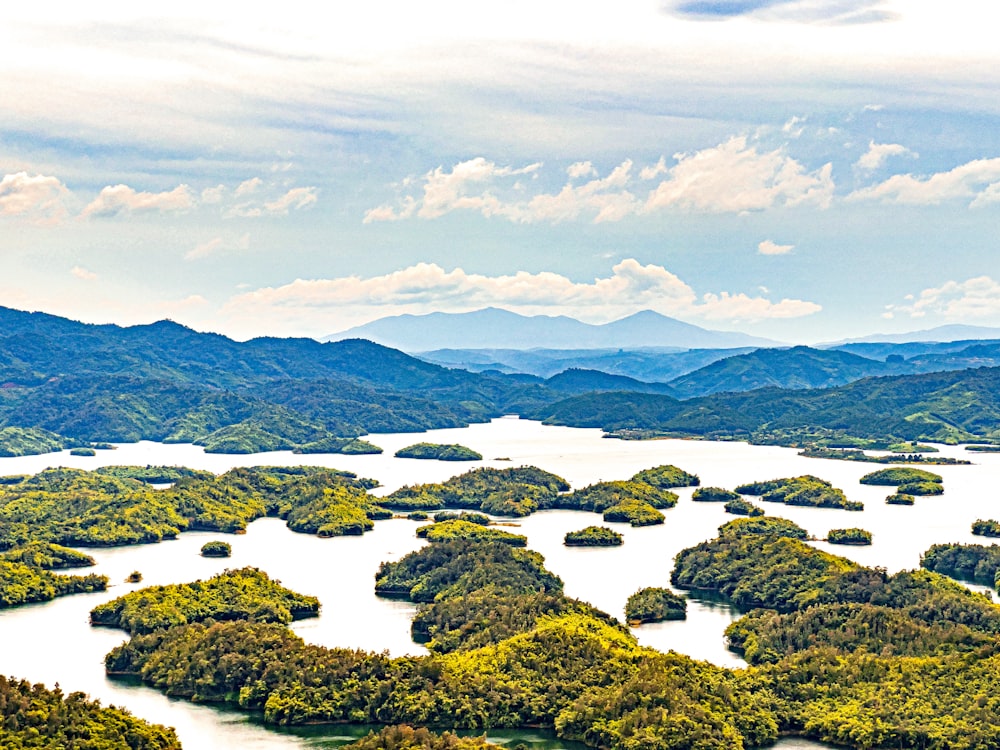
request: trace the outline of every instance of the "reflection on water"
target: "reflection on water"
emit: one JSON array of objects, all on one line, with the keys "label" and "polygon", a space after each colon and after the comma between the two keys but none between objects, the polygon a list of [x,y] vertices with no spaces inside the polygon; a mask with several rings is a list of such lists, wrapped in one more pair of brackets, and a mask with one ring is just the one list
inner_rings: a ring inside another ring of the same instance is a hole
[{"label": "reflection on water", "polygon": [[[173,700],[133,682],[105,678],[102,655],[125,639],[120,631],[88,627],[88,611],[96,605],[142,586],[203,579],[229,567],[256,565],[294,590],[318,596],[323,606],[320,617],[292,625],[305,640],[327,646],[354,647],[400,655],[425,653],[409,637],[413,605],[374,597],[374,573],[382,560],[396,560],[423,544],[413,533],[418,524],[402,518],[376,522],[375,530],[360,537],[327,539],[291,533],[279,519],[260,519],[241,536],[194,532],[161,544],[89,551],[114,584],[108,592],[81,595],[0,612],[0,672],[83,692],[123,707],[144,718],[176,727],[186,750],[279,750],[337,747],[364,733],[361,727],[316,727],[287,730],[268,729],[243,712]],[[563,476],[576,488],[600,480],[623,479],[644,468],[670,462],[700,475],[704,486],[732,487],[748,481],[811,473],[828,480],[867,506],[862,513],[823,509],[768,507],[769,512],[790,518],[821,539],[830,528],[860,526],[874,532],[874,545],[866,548],[815,544],[868,565],[882,565],[891,571],[918,566],[920,553],[935,542],[976,542],[969,529],[974,519],[996,517],[992,497],[1000,475],[1000,454],[975,454],[976,465],[934,467],[945,479],[945,496],[919,499],[913,507],[885,505],[888,488],[861,486],[857,479],[878,466],[798,457],[793,449],[700,441],[624,441],[603,439],[600,431],[550,427],[518,419],[502,419],[464,429],[431,431],[418,437],[423,441],[464,444],[488,457],[509,456],[510,461],[488,460],[463,464],[393,458],[393,451],[418,440],[414,435],[377,435],[367,438],[387,451],[379,456],[304,456],[281,452],[244,456],[211,455],[194,446],[136,443],[90,457],[72,457],[67,452],[25,458],[0,458],[0,474],[33,473],[50,466],[89,468],[111,464],[169,464],[221,472],[237,465],[324,465],[379,479],[383,495],[404,484],[442,480],[476,466],[535,465]],[[616,524],[626,543],[616,548],[568,548],[561,543],[565,533],[601,521],[597,514],[548,510],[517,521],[518,529],[546,559],[546,566],[563,578],[566,593],[621,618],[627,596],[643,586],[668,586],[673,558],[679,550],[716,535],[716,527],[730,519],[719,504],[691,502],[691,488],[678,490],[681,499],[663,525],[636,529]],[[642,644],[735,668],[743,662],[726,649],[722,631],[739,615],[725,603],[701,596],[689,598],[687,621],[644,625],[632,630]],[[580,747],[539,731],[499,732],[488,733],[495,741],[553,750]],[[200,546],[212,538],[232,544],[232,559],[201,558]],[[823,747],[801,739],[782,739],[777,746],[787,750]],[[141,585],[123,582],[133,569],[143,573]],[[959,447],[941,447],[944,455],[968,457]]]}]

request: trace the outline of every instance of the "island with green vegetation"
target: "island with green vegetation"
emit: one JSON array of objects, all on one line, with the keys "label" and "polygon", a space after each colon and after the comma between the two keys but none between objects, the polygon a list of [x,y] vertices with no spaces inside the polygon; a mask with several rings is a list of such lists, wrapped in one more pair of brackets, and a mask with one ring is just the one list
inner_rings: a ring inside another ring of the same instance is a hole
[{"label": "island with green vegetation", "polygon": [[416,535],[430,542],[437,543],[459,539],[492,540],[505,544],[518,547],[525,547],[527,543],[527,537],[462,519],[442,520],[416,529]]},{"label": "island with green vegetation", "polygon": [[872,535],[869,531],[858,528],[848,528],[846,529],[833,529],[828,532],[826,539],[831,544],[847,545],[866,546],[872,544]]},{"label": "island with green vegetation", "polygon": [[174,584],[150,587],[135,591],[98,606],[90,611],[91,625],[120,628],[131,634],[149,633],[173,626],[209,620],[245,620],[257,622],[286,624],[294,620],[317,616],[320,602],[314,597],[302,595],[285,588],[257,568],[247,567],[236,570],[230,570],[206,580],[187,584]]},{"label": "island with green vegetation", "polygon": [[229,543],[221,541],[211,541],[204,544],[200,549],[200,553],[203,557],[226,558],[231,557],[232,549]]},{"label": "island with green vegetation", "polygon": [[979,519],[972,523],[971,531],[973,535],[989,537],[1000,537],[1000,523],[993,519],[987,520]]},{"label": "island with green vegetation", "polygon": [[472,511],[442,511],[434,514],[433,519],[434,523],[440,523],[445,521],[458,520],[465,521],[483,526],[490,525],[490,518],[485,514]]},{"label": "island with green vegetation", "polygon": [[319,454],[368,455],[382,454],[383,449],[367,441],[357,438],[326,437],[320,440],[299,445],[292,451],[297,454]]},{"label": "island with green vegetation", "polygon": [[976,544],[934,544],[922,555],[920,563],[923,568],[963,581],[970,581],[997,589],[1000,570],[1000,546],[994,545],[987,546]]},{"label": "island with green vegetation", "polygon": [[457,444],[439,444],[420,442],[397,450],[394,455],[398,458],[429,459],[445,461],[472,461],[483,460],[481,454],[465,446]]},{"label": "island with green vegetation", "polygon": [[735,488],[736,492],[743,495],[759,496],[762,501],[798,506],[826,508],[835,508],[856,511],[863,510],[863,503],[847,500],[842,490],[834,487],[830,482],[811,475],[748,483]]},{"label": "island with green vegetation", "polygon": [[380,499],[379,504],[387,508],[402,510],[434,510],[444,508],[468,509],[501,516],[523,517],[537,510],[558,507],[560,494],[571,489],[565,479],[534,467],[524,467],[501,469],[481,467],[440,483],[405,486]]},{"label": "island with green vegetation", "polygon": [[86,447],[80,441],[69,439],[55,433],[36,427],[0,426],[0,457],[17,457],[54,452],[76,447]]},{"label": "island with green vegetation", "polygon": [[924,470],[907,467],[899,467],[880,470],[867,474],[859,480],[861,484],[880,486],[896,486],[898,492],[913,495],[934,495],[943,493],[943,480],[940,475]]},{"label": "island with green vegetation", "polygon": [[415,728],[405,724],[382,727],[378,732],[372,731],[367,736],[349,744],[341,746],[342,750],[502,750],[504,746],[490,743],[483,736],[462,736],[446,731],[436,734],[423,727]]},{"label": "island with green vegetation", "polygon": [[626,499],[613,506],[606,509],[603,514],[603,521],[611,523],[617,522],[628,523],[634,527],[657,525],[666,522],[663,514],[653,506],[647,503],[633,499]]},{"label": "island with green vegetation", "polygon": [[629,625],[686,619],[687,599],[665,588],[651,587],[641,589],[629,597],[625,606],[625,617]]},{"label": "island with green vegetation", "polygon": [[96,449],[89,447],[78,447],[70,449],[70,455],[74,456],[85,457],[91,457],[96,456]]},{"label": "island with green vegetation", "polygon": [[742,516],[757,517],[765,515],[765,510],[737,495],[736,498],[725,503],[724,508],[725,513]]},{"label": "island with green vegetation", "polygon": [[873,456],[860,449],[854,448],[836,448],[812,445],[806,447],[799,452],[800,456],[811,458],[819,458],[883,464],[896,464],[900,463],[934,465],[970,465],[971,461],[949,457],[926,455],[939,452],[934,447],[920,445],[914,446],[912,452],[896,449],[902,447],[901,443],[891,448],[893,455],[881,455]]},{"label": "island with green vegetation", "polygon": [[10,750],[50,749],[55,750],[75,748],[90,750],[179,750],[180,744],[173,729],[147,722],[131,715],[127,710],[111,706],[105,707],[80,692],[64,693],[58,686],[52,689],[20,679],[8,678],[0,674],[0,747]]},{"label": "island with green vegetation", "polygon": [[911,506],[915,504],[915,497],[911,494],[902,492],[898,492],[887,496],[886,503],[890,505],[909,505]]},{"label": "island with green vegetation", "polygon": [[692,500],[696,502],[722,502],[724,503],[740,499],[739,493],[727,489],[715,487],[700,487],[692,493]]},{"label": "island with green vegetation", "polygon": [[568,532],[564,535],[564,545],[569,546],[595,547],[620,546],[624,543],[624,537],[619,533],[606,527],[596,526],[589,526],[581,530]]}]

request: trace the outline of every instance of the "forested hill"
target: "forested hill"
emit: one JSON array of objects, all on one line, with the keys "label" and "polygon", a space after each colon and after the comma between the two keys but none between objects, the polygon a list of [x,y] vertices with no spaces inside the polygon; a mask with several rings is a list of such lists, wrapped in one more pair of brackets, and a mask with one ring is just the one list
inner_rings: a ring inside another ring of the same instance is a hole
[{"label": "forested hill", "polygon": [[790,444],[840,436],[849,436],[879,440],[891,437],[910,440],[960,441],[975,440],[1000,440],[1000,368],[980,368],[960,371],[889,377],[868,378],[834,388],[803,390],[763,389],[742,393],[725,393],[682,401],[663,395],[627,393],[603,393],[575,396],[536,410],[532,415],[549,423],[583,427],[599,427],[611,432],[627,430],[675,435],[743,439]]},{"label": "forested hill", "polygon": [[168,321],[141,326],[88,325],[49,315],[0,309],[0,426],[39,428],[82,441],[130,441],[145,439],[204,443],[208,448],[235,452],[290,448],[371,432],[425,430],[430,428],[460,426],[555,400],[543,386],[500,375],[479,375],[426,363],[395,350],[358,339],[322,344],[314,340],[262,338],[240,343],[217,334],[200,333]]}]

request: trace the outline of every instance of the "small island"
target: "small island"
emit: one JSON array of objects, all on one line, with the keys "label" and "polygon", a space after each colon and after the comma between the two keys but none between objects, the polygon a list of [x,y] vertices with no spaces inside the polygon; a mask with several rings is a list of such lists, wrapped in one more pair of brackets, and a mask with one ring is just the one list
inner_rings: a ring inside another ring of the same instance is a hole
[{"label": "small island", "polygon": [[728,502],[740,499],[740,494],[727,489],[715,487],[705,487],[696,489],[692,495],[692,500],[698,502]]},{"label": "small island", "polygon": [[515,547],[527,547],[527,537],[463,520],[447,520],[417,528],[416,535],[432,543],[447,542],[457,540],[478,540],[495,541]]},{"label": "small island", "polygon": [[126,578],[125,581],[129,583],[137,583],[143,581],[143,576],[141,572],[137,570],[133,570]]},{"label": "small island", "polygon": [[724,512],[736,515],[752,517],[757,517],[765,515],[765,511],[761,508],[753,504],[738,495],[736,498],[725,503],[724,508]]},{"label": "small island", "polygon": [[845,529],[834,529],[829,531],[827,537],[827,542],[832,544],[847,545],[866,546],[872,544],[872,535],[869,531],[858,528],[849,528]]},{"label": "small island", "polygon": [[366,455],[381,454],[383,449],[367,441],[355,438],[327,437],[320,440],[303,444],[292,450],[297,454],[319,454],[328,453],[350,455]]},{"label": "small island", "polygon": [[686,619],[686,598],[664,588],[650,587],[641,589],[628,598],[625,608],[626,621],[631,625]]},{"label": "small island", "polygon": [[70,455],[74,456],[91,457],[96,456],[96,449],[89,447],[75,447],[70,450]]},{"label": "small island", "polygon": [[568,532],[564,538],[564,545],[569,546],[601,547],[610,546],[621,546],[624,540],[621,534],[605,527],[597,526],[589,526],[578,531]]},{"label": "small island", "polygon": [[458,520],[464,521],[484,526],[490,525],[490,518],[486,515],[482,513],[467,511],[454,512],[452,511],[441,511],[432,516],[435,523],[439,523],[447,521]]},{"label": "small island", "polygon": [[467,447],[457,444],[446,444],[418,443],[396,451],[395,456],[401,458],[428,459],[447,461],[471,461],[482,460],[481,454]]},{"label": "small island", "polygon": [[888,496],[886,499],[886,503],[892,505],[914,505],[915,499],[913,495],[911,494],[901,492],[897,492]]},{"label": "small island", "polygon": [[222,558],[226,558],[231,557],[231,544],[220,541],[210,541],[202,546],[200,552],[203,557]]},{"label": "small island", "polygon": [[663,514],[649,503],[634,499],[626,499],[621,502],[604,510],[603,517],[604,522],[626,522],[635,527],[663,524],[665,520]]},{"label": "small island", "polygon": [[941,476],[929,471],[907,467],[895,467],[880,470],[867,474],[859,480],[861,484],[879,486],[899,486],[923,483],[931,483],[940,484],[944,481]]},{"label": "small island", "polygon": [[762,501],[778,503],[795,506],[829,508],[835,508],[853,511],[863,511],[863,503],[848,500],[842,490],[832,486],[830,482],[811,475],[748,483],[735,488],[737,493],[760,497]]},{"label": "small island", "polygon": [[1000,524],[995,520],[989,520],[977,519],[972,525],[972,534],[975,535],[989,537],[1000,537]]}]

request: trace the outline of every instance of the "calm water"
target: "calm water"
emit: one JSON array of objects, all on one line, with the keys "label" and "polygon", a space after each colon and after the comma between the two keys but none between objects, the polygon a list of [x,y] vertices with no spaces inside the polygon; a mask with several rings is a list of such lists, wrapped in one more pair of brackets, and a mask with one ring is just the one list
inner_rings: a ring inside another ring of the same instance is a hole
[{"label": "calm water", "polygon": [[[126,706],[138,716],[175,727],[186,750],[334,747],[356,736],[354,728],[314,728],[284,733],[263,727],[242,713],[171,700],[137,684],[106,679],[102,656],[125,638],[120,631],[89,627],[88,612],[95,605],[142,586],[206,578],[228,567],[255,565],[297,591],[318,596],[323,606],[321,616],[292,626],[308,642],[403,654],[424,653],[408,636],[412,605],[377,599],[373,593],[374,572],[382,560],[394,560],[424,544],[413,535],[417,523],[400,518],[376,523],[375,529],[361,537],[323,539],[289,532],[280,519],[260,519],[241,537],[195,532],[162,544],[89,551],[114,584],[108,591],[0,612],[0,671],[86,693],[107,703]],[[820,538],[831,528],[860,526],[874,533],[874,545],[864,549],[815,543],[867,565],[882,565],[891,571],[918,566],[920,553],[934,542],[975,542],[969,527],[976,518],[998,517],[992,498],[1000,476],[1000,454],[967,454],[959,447],[942,447],[942,454],[972,459],[977,465],[933,468],[945,477],[946,494],[936,498],[918,498],[915,506],[886,506],[884,500],[890,488],[864,487],[857,480],[878,465],[801,458],[791,449],[731,443],[669,440],[636,442],[603,439],[600,431],[553,427],[510,418],[468,428],[415,434],[369,436],[385,453],[377,456],[301,455],[279,452],[242,456],[210,455],[195,446],[136,443],[82,458],[63,453],[21,458],[0,458],[0,474],[34,473],[52,465],[91,468],[111,464],[177,464],[220,472],[239,465],[326,465],[380,480],[382,495],[406,484],[442,480],[476,466],[535,465],[565,477],[575,488],[600,480],[623,479],[644,468],[670,462],[699,475],[704,485],[731,487],[747,481],[812,473],[832,482],[867,507],[863,512],[767,506],[769,512],[792,519]],[[545,555],[548,567],[564,579],[566,593],[620,617],[627,597],[641,586],[668,586],[673,556],[684,547],[715,536],[718,525],[730,519],[719,504],[691,502],[691,489],[680,489],[680,504],[666,512],[665,525],[638,529],[616,524],[626,541],[622,547],[603,549],[567,548],[561,543],[564,533],[600,521],[599,515],[567,511],[542,512],[516,522],[532,548]],[[738,615],[725,604],[691,600],[686,621],[643,626],[634,630],[641,643],[663,650],[671,649],[725,666],[741,667],[742,661],[724,648],[723,630]],[[392,458],[396,449],[420,440],[468,445],[488,458],[482,462],[454,463]],[[544,733],[524,732],[490,735],[498,741],[528,742],[546,750],[573,746]],[[209,539],[223,539],[233,545],[232,559],[202,559],[198,549]],[[783,750],[822,747],[799,739],[779,742]],[[123,583],[133,569],[143,572],[142,584]]]}]

